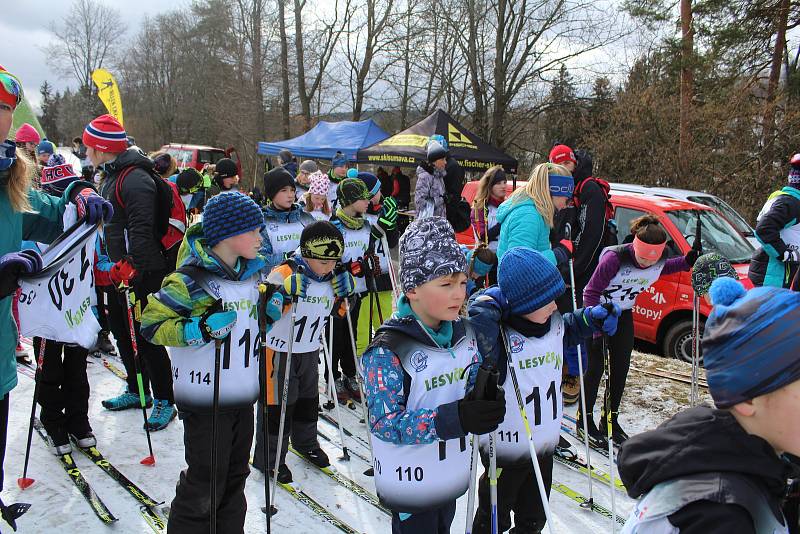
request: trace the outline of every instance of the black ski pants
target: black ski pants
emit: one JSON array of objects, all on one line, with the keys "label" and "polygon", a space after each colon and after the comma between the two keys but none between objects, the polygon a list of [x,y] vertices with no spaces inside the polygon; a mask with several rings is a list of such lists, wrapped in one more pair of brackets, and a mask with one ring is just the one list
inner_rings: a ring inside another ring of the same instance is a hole
[{"label": "black ski pants", "polygon": [[[614,415],[618,413],[625,386],[630,364],[634,338],[634,330],[632,314],[632,310],[624,310],[620,316],[616,333],[608,338],[608,346],[610,354],[611,379],[610,392],[606,393],[606,397],[610,396],[611,410]],[[586,395],[586,410],[590,415],[593,411],[604,369],[604,357],[602,347],[602,338],[594,338],[590,343],[588,369],[585,375],[584,384]],[[606,400],[603,408],[607,407]]]}]

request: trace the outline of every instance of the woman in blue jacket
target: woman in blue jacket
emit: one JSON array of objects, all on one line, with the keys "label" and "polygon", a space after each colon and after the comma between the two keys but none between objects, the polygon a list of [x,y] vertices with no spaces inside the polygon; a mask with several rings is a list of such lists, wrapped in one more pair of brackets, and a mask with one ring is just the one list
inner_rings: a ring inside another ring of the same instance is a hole
[{"label": "woman in blue jacket", "polygon": [[551,262],[556,265],[567,262],[572,253],[572,241],[563,240],[551,249],[550,231],[553,227],[555,212],[564,208],[573,193],[574,182],[571,174],[564,166],[548,163],[544,163],[535,167],[525,187],[518,189],[505,201],[497,209],[497,221],[501,226],[497,251],[498,261],[510,249],[516,247],[530,248],[541,253]]}]

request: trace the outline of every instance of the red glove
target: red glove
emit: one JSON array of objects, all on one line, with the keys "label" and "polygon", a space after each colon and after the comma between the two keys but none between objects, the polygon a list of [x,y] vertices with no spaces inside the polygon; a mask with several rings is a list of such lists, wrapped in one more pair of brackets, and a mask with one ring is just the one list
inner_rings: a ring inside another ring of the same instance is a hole
[{"label": "red glove", "polygon": [[571,256],[574,252],[574,246],[572,240],[563,239],[558,243],[560,244],[568,251]]},{"label": "red glove", "polygon": [[128,258],[126,257],[115,263],[110,270],[109,275],[113,283],[117,286],[130,286],[130,281],[138,274],[135,268]]},{"label": "red glove", "polygon": [[352,260],[348,263],[348,268],[352,276],[362,278],[365,274],[365,270],[362,257],[358,259]]}]

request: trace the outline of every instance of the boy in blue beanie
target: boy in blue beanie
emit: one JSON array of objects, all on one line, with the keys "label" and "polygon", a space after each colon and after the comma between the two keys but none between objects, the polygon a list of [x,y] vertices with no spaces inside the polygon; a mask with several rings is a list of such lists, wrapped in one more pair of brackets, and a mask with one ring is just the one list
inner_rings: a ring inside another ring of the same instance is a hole
[{"label": "boy in blue beanie", "polygon": [[622,532],[679,532],[683,534],[744,534],[797,532],[797,501],[789,515],[781,512],[789,478],[798,478],[798,468],[787,460],[788,455],[800,455],[800,360],[797,356],[798,325],[800,321],[800,294],[782,288],[760,287],[748,291],[734,278],[720,277],[711,284],[710,295],[714,307],[705,325],[702,346],[709,391],[717,408],[700,406],[684,410],[654,430],[634,436],[623,444],[618,455],[619,473],[631,497],[639,499]]},{"label": "boy in blue beanie", "polygon": [[[554,301],[567,289],[558,270],[543,254],[528,248],[516,247],[507,251],[500,261],[498,269],[498,285],[476,294],[468,309],[471,324],[475,327],[480,353],[495,363],[500,374],[499,383],[504,386],[507,406],[506,417],[498,428],[496,450],[499,477],[497,481],[499,532],[511,529],[511,512],[514,512],[514,532],[540,532],[545,526],[546,518],[533,467],[523,420],[517,406],[516,393],[511,381],[506,379],[508,366],[515,366],[520,391],[528,403],[525,408],[531,423],[537,459],[548,496],[552,480],[553,454],[559,439],[563,402],[559,392],[565,347],[577,345],[597,331],[614,334],[620,311],[617,306],[597,306],[560,314]],[[474,534],[490,533],[491,526],[488,469],[479,481],[478,492],[479,503],[473,526]],[[480,445],[484,465],[488,466],[488,436],[481,436]],[[539,398],[527,396],[532,390]]]},{"label": "boy in blue beanie", "polygon": [[502,391],[487,400],[485,391],[475,392],[473,387],[481,358],[473,329],[459,314],[465,298],[466,262],[450,224],[443,217],[430,217],[412,222],[400,241],[400,282],[403,293],[397,304],[397,312],[379,328],[375,338],[364,354],[362,370],[369,416],[370,437],[375,458],[375,483],[379,498],[392,510],[392,534],[439,534],[450,531],[458,497],[467,491],[470,471],[470,455],[466,434],[482,434],[494,430],[506,412]]},{"label": "boy in blue beanie", "polygon": [[[223,192],[210,199],[205,208],[203,222],[190,227],[185,237],[190,252],[176,271],[165,278],[159,291],[149,299],[142,316],[142,335],[153,343],[170,347],[175,401],[183,422],[186,469],[181,473],[170,509],[168,528],[170,533],[193,533],[210,531],[210,510],[211,452],[216,448],[217,461],[217,532],[242,532],[247,508],[244,490],[253,435],[253,405],[259,395],[258,321],[257,314],[259,272],[264,267],[264,259],[259,254],[264,223],[261,210],[253,200],[238,192]],[[215,380],[215,340],[223,340],[223,352],[233,354],[223,360],[220,377],[217,442],[212,444],[213,395]]]}]

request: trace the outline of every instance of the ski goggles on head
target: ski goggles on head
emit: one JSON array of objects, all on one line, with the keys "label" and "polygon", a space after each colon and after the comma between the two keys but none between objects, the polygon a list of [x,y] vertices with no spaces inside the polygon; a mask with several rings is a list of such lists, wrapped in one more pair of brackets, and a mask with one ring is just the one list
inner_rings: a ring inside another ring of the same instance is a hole
[{"label": "ski goggles on head", "polygon": [[659,260],[666,246],[666,242],[659,244],[649,244],[644,242],[637,237],[634,237],[633,244],[634,251],[637,257],[648,260]]},{"label": "ski goggles on head", "polygon": [[8,105],[14,108],[21,102],[23,96],[22,85],[18,78],[0,66],[0,102]]}]

